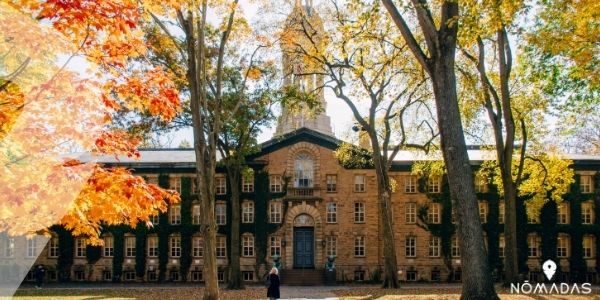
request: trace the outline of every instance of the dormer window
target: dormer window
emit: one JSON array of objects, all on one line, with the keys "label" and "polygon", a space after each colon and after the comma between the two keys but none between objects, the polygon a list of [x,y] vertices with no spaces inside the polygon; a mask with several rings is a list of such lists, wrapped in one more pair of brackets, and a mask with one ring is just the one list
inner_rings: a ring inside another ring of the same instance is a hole
[{"label": "dormer window", "polygon": [[314,179],[314,162],[311,156],[307,153],[304,152],[297,155],[295,160],[294,167],[294,188],[308,188],[313,187]]}]

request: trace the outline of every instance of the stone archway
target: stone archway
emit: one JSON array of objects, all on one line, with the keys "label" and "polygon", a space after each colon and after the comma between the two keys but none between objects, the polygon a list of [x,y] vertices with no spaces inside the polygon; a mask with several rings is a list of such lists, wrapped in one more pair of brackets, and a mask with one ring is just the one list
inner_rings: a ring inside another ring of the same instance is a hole
[{"label": "stone archway", "polygon": [[323,257],[323,251],[321,244],[324,238],[323,235],[323,226],[321,218],[316,208],[304,202],[289,209],[286,215],[285,221],[284,234],[287,241],[288,241],[285,246],[285,253],[287,254],[284,258],[285,268],[294,268],[295,258],[298,259],[295,252],[296,242],[296,234],[302,234],[302,239],[306,240],[308,238],[313,240],[313,267],[318,269],[324,264]]}]

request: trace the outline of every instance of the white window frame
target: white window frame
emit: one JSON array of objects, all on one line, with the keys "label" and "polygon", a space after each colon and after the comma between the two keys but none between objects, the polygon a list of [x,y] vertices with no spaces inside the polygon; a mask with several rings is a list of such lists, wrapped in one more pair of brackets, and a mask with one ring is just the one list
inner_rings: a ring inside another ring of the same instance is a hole
[{"label": "white window frame", "polygon": [[148,236],[147,241],[147,253],[148,257],[158,257],[159,251],[159,240],[158,236]]},{"label": "white window frame", "polygon": [[169,257],[171,257],[176,258],[181,257],[181,236],[177,235],[173,235],[169,236]]},{"label": "white window frame", "polygon": [[505,204],[502,200],[500,203],[499,201],[498,212],[498,223],[500,224],[504,224],[505,222]]},{"label": "white window frame", "polygon": [[37,240],[37,236],[33,236],[35,237],[25,239],[27,240],[27,257],[29,258],[33,258],[37,257],[37,245],[38,241]]},{"label": "white window frame", "polygon": [[418,180],[417,176],[413,175],[408,175],[404,176],[404,193],[417,193],[417,188]]},{"label": "white window frame", "polygon": [[57,258],[59,255],[59,240],[57,236],[52,236],[49,241],[48,244],[48,257],[51,258]]},{"label": "white window frame", "polygon": [[217,238],[216,253],[216,257],[219,258],[225,258],[227,254],[226,249],[227,251],[226,238],[225,236],[218,236]]},{"label": "white window frame", "polygon": [[428,251],[429,257],[440,257],[441,253],[441,238],[437,236],[431,235],[429,239],[429,244]]},{"label": "white window frame", "polygon": [[354,223],[365,223],[366,221],[366,212],[365,203],[363,202],[355,202],[354,205]]},{"label": "white window frame", "polygon": [[192,239],[192,253],[193,257],[203,257],[204,249],[204,247],[203,238],[199,236],[194,236]]},{"label": "white window frame", "polygon": [[281,223],[282,221],[282,205],[283,205],[281,201],[270,201],[269,206],[269,223]]},{"label": "white window frame", "polygon": [[557,206],[557,224],[568,224],[570,223],[569,212],[569,207],[567,203],[563,202]]},{"label": "white window frame", "polygon": [[460,246],[458,237],[455,235],[453,235],[451,241],[451,256],[455,258],[456,258],[460,257],[461,253],[460,252]]},{"label": "white window frame", "polygon": [[570,236],[564,234],[560,234],[558,237],[557,242],[557,250],[556,254],[557,258],[568,258],[570,255]]},{"label": "white window frame", "polygon": [[528,252],[528,257],[531,258],[536,258],[540,256],[540,240],[538,235],[536,234],[529,234],[527,237]]},{"label": "white window frame", "polygon": [[242,223],[254,223],[254,211],[255,207],[254,206],[254,202],[250,201],[244,201],[242,204]]},{"label": "white window frame", "polygon": [[409,235],[405,237],[405,257],[409,257],[412,258],[416,257],[417,238],[413,235]]},{"label": "white window frame", "polygon": [[282,175],[276,174],[269,176],[269,182],[270,192],[273,193],[278,193],[282,192],[282,184],[283,180],[282,179]]},{"label": "white window frame", "polygon": [[110,235],[103,237],[103,243],[104,241],[102,252],[103,257],[113,257],[114,255],[114,237]]},{"label": "white window frame", "polygon": [[505,257],[505,239],[504,234],[500,234],[499,237],[498,249],[499,257]]},{"label": "white window frame", "polygon": [[200,204],[196,204],[192,205],[192,224],[195,225],[199,225],[201,222],[201,208]]},{"label": "white window frame", "polygon": [[223,176],[216,176],[215,179],[215,194],[218,195],[226,195],[227,193],[227,186],[226,182],[227,182],[226,178]]},{"label": "white window frame", "polygon": [[337,223],[337,203],[335,202],[328,202],[326,206],[326,222],[329,223]]},{"label": "white window frame", "polygon": [[365,236],[355,236],[354,243],[354,256],[357,257],[365,257]]},{"label": "white window frame", "polygon": [[171,225],[181,225],[181,205],[171,205],[169,208],[169,221]]},{"label": "white window frame", "polygon": [[582,224],[591,225],[589,224],[594,224],[595,219],[594,212],[594,206],[592,202],[591,201],[581,202],[581,220]]},{"label": "white window frame", "polygon": [[479,201],[478,203],[479,211],[479,215],[481,224],[486,224],[488,221],[488,202],[484,201]]},{"label": "white window frame", "polygon": [[583,258],[590,259],[595,257],[595,237],[592,235],[584,235],[583,238],[582,242],[583,252]]},{"label": "white window frame", "polygon": [[245,257],[253,257],[254,255],[254,236],[252,235],[246,234],[242,236],[242,256]]},{"label": "white window frame", "polygon": [[217,225],[226,225],[227,223],[227,207],[225,203],[221,202],[215,204],[215,220]]},{"label": "white window frame", "polygon": [[362,174],[356,174],[358,175],[354,175],[354,192],[361,192],[361,193],[366,191],[366,176]]},{"label": "white window frame", "polygon": [[417,208],[416,207],[416,203],[412,202],[408,202],[410,203],[406,203],[405,208],[405,223],[408,224],[415,224],[416,222],[416,212]]},{"label": "white window frame", "polygon": [[327,174],[326,177],[326,192],[329,193],[333,193],[337,192],[337,181],[338,175],[336,174]]},{"label": "white window frame", "polygon": [[281,256],[281,247],[282,249],[281,241],[281,237],[277,236],[271,236],[270,239],[270,256],[278,255]]},{"label": "white window frame", "polygon": [[136,237],[134,236],[125,236],[124,239],[125,253],[125,257],[135,257],[136,255]]},{"label": "white window frame", "polygon": [[441,176],[430,176],[428,179],[427,190],[428,188],[428,193],[440,193],[441,191]]},{"label": "white window frame", "polygon": [[86,257],[86,248],[87,246],[84,239],[79,237],[75,239],[75,257],[79,258],[83,258]]},{"label": "white window frame", "polygon": [[432,224],[440,224],[441,222],[441,205],[440,203],[432,202],[434,203],[430,203],[428,211],[428,222]]},{"label": "white window frame", "polygon": [[242,177],[242,192],[245,193],[250,193],[254,192],[254,174],[243,174]]},{"label": "white window frame", "polygon": [[587,194],[593,192],[593,177],[590,175],[580,175],[580,187],[581,193]]},{"label": "white window frame", "polygon": [[329,256],[337,256],[337,236],[331,235],[325,237],[326,243],[326,255]]}]

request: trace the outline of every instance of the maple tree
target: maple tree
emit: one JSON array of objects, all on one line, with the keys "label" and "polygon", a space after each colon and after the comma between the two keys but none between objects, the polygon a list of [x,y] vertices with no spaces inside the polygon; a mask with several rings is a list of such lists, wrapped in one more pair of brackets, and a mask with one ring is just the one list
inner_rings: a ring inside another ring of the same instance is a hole
[{"label": "maple tree", "polygon": [[[88,238],[91,243],[101,243],[99,236],[103,225],[126,224],[134,226],[139,222],[148,222],[149,216],[166,210],[167,204],[178,200],[178,195],[145,182],[124,168],[104,168],[93,163],[81,163],[71,155],[64,156],[73,149],[85,150],[97,155],[122,155],[138,157],[137,146],[140,138],[112,125],[113,115],[120,110],[144,111],[167,121],[171,120],[179,109],[179,96],[168,72],[158,68],[143,68],[133,63],[134,59],[145,56],[145,43],[137,24],[140,18],[136,1],[37,1],[15,0],[2,3],[0,22],[3,38],[0,47],[3,61],[1,73],[4,77],[0,90],[1,151],[0,158],[3,174],[0,178],[3,193],[9,201],[3,201],[1,229],[15,235],[37,232],[58,222],[74,233]],[[74,68],[69,62],[84,58],[87,68]]]}]

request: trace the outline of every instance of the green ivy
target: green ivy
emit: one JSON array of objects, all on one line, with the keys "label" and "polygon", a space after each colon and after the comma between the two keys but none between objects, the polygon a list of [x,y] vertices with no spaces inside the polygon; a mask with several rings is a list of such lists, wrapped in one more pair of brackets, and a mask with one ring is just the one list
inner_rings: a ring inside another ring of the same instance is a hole
[{"label": "green ivy", "polygon": [[94,264],[101,258],[102,248],[101,246],[97,246],[87,245],[86,248],[86,259],[88,263],[93,265]]},{"label": "green ivy", "polygon": [[112,272],[113,278],[113,282],[120,282],[122,277],[123,266],[124,256],[124,234],[127,227],[121,226],[113,227],[111,231],[113,235],[114,250],[114,254],[112,262],[113,266]]},{"label": "green ivy", "polygon": [[58,235],[58,254],[57,262],[58,280],[61,282],[66,282],[70,281],[71,273],[71,268],[73,264],[74,239],[70,231],[59,225],[55,225],[50,229]]},{"label": "green ivy", "polygon": [[135,263],[136,261],[135,269],[136,275],[139,279],[143,278],[145,274],[146,264],[146,250],[145,252],[147,236],[148,232],[146,224],[141,222],[137,224],[135,231],[136,241],[136,252]]},{"label": "green ivy", "polygon": [[[158,238],[158,246],[159,250],[158,259],[159,264],[158,269],[159,272],[158,277],[158,282],[165,282],[167,272],[168,254],[169,247],[168,249],[169,230],[168,213],[164,212],[159,215]],[[169,188],[169,176],[165,174],[159,174],[159,186],[165,188]]]}]

